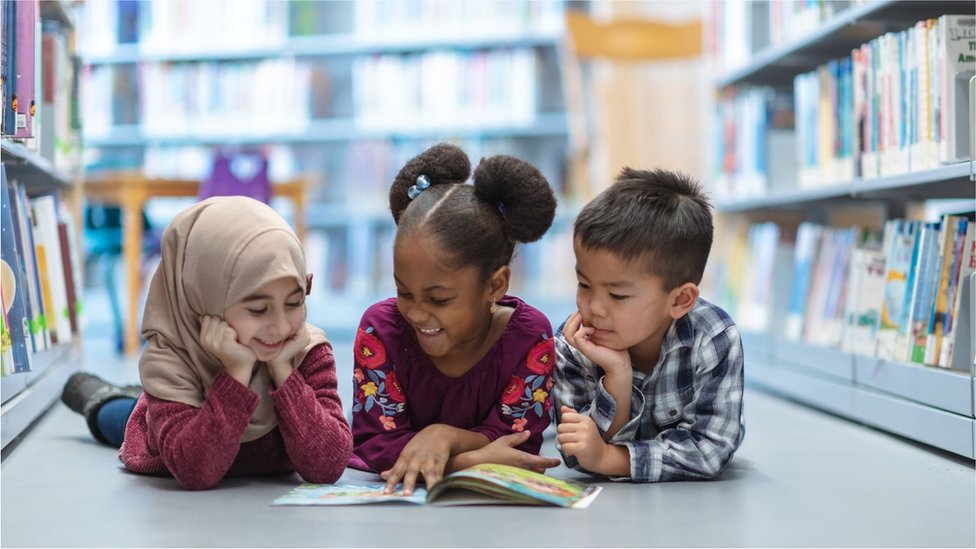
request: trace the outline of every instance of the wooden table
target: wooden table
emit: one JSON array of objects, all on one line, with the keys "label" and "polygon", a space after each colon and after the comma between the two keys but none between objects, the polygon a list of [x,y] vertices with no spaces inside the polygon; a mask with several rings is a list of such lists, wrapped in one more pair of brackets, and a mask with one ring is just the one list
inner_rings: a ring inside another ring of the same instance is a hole
[{"label": "wooden table", "polygon": [[[139,273],[139,263],[142,252],[143,224],[142,212],[147,200],[157,197],[192,197],[197,195],[200,184],[199,180],[151,178],[135,172],[98,173],[84,180],[84,193],[88,200],[101,203],[119,205],[123,210],[123,248],[128,286],[128,309],[124,323],[124,350],[127,355],[134,355],[139,349],[138,317],[139,299],[141,292],[141,279]],[[272,184],[273,194],[290,199],[295,204],[295,228],[300,241],[305,242],[306,226],[304,218],[306,183],[306,178],[296,178],[291,180]]]}]

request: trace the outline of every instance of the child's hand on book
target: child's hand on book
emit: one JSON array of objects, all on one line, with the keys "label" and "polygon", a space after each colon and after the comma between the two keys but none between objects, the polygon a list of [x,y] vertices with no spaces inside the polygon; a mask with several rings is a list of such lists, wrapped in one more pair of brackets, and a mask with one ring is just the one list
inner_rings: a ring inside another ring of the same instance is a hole
[{"label": "child's hand on book", "polygon": [[411,495],[421,474],[428,488],[437,483],[443,476],[451,451],[451,443],[441,430],[438,425],[432,425],[422,430],[414,436],[401,452],[396,462],[391,469],[381,472],[381,478],[387,481],[384,493],[393,494],[397,485],[402,480],[403,485],[402,494]]},{"label": "child's hand on book", "polygon": [[524,431],[503,436],[483,447],[468,453],[470,465],[482,463],[495,463],[513,466],[533,471],[539,473],[544,473],[546,469],[558,466],[561,460],[555,458],[548,458],[520,450],[516,447],[527,441],[532,434],[528,431]]},{"label": "child's hand on book", "polygon": [[204,314],[201,318],[200,342],[202,347],[220,360],[224,367],[232,377],[246,386],[249,384],[253,367],[258,358],[250,348],[240,343],[236,332],[224,319]]},{"label": "child's hand on book", "polygon": [[569,316],[564,325],[562,333],[568,343],[579,351],[591,361],[601,367],[607,375],[624,379],[630,381],[632,374],[632,367],[629,354],[626,349],[622,350],[617,350],[602,346],[593,341],[592,337],[597,328],[583,325],[583,319],[580,312],[576,311]]},{"label": "child's hand on book", "polygon": [[604,441],[594,421],[589,416],[582,414],[567,406],[562,406],[560,414],[561,419],[557,429],[557,441],[565,455],[575,457],[581,466],[590,471],[600,472],[602,463],[609,447]]}]

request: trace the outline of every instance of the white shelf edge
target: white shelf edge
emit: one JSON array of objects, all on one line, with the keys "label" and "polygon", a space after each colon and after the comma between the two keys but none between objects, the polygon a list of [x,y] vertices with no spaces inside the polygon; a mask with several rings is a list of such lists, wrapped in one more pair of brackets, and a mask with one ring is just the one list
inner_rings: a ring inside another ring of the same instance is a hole
[{"label": "white shelf edge", "polygon": [[143,135],[139,126],[120,126],[101,135],[83,136],[83,143],[88,147],[215,144],[293,143],[302,142],[348,141],[389,138],[426,138],[446,135],[459,136],[521,136],[525,137],[548,136],[561,136],[569,133],[565,113],[539,113],[528,121],[499,125],[471,125],[419,127],[364,127],[356,123],[354,119],[320,120],[310,121],[306,128],[288,133],[268,133],[251,135],[233,134],[171,135]]},{"label": "white shelf edge", "polygon": [[761,198],[732,200],[717,202],[716,209],[720,212],[734,212],[788,206],[823,200],[859,197],[866,194],[898,189],[902,187],[959,180],[961,182],[969,180],[970,162],[966,161],[917,172],[910,172],[891,176],[865,179],[859,179],[808,189],[798,189],[792,192],[775,194]]},{"label": "white shelf edge", "polygon": [[290,37],[281,44],[242,50],[169,52],[143,51],[139,44],[121,44],[116,46],[115,50],[103,53],[82,53],[82,62],[87,65],[99,65],[147,62],[189,62],[230,61],[284,56],[319,57],[345,55],[368,55],[388,53],[398,53],[437,49],[458,49],[462,50],[556,46],[561,38],[561,32],[529,31],[515,34],[502,34],[466,37],[454,37],[432,40],[371,40],[355,34],[300,36]]},{"label": "white shelf edge", "polygon": [[976,453],[976,422],[973,418],[947,412],[874,391],[869,388],[846,384],[823,377],[810,375],[804,371],[772,364],[764,360],[756,360],[748,363],[745,370],[747,383],[785,396],[813,407],[945,450],[972,459]]},{"label": "white shelf edge", "polygon": [[32,174],[41,176],[53,184],[45,186],[51,187],[66,188],[71,187],[71,178],[55,169],[53,164],[47,159],[19,143],[4,137],[0,140],[3,163],[12,167],[25,166]]},{"label": "white shelf edge", "polygon": [[59,399],[65,381],[81,364],[81,348],[76,344],[65,344],[48,351],[34,354],[36,371],[10,375],[24,377],[26,384],[17,394],[4,402],[0,408],[0,440],[3,448],[18,437],[28,428],[53,404]]},{"label": "white shelf edge", "polygon": [[847,8],[792,42],[766,48],[753,55],[743,66],[733,69],[716,79],[716,86],[720,88],[737,84],[745,80],[754,73],[771,64],[781,59],[799,52],[803,49],[835,33],[843,27],[895,3],[895,0],[885,0]]}]

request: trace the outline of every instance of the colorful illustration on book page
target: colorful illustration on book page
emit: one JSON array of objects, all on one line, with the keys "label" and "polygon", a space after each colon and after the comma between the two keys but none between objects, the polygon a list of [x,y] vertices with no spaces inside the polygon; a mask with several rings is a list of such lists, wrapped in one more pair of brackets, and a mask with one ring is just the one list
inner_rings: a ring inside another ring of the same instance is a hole
[{"label": "colorful illustration on book page", "polygon": [[384,493],[385,484],[377,483],[367,484],[347,484],[325,485],[303,484],[284,495],[272,501],[271,505],[344,505],[370,503],[401,503],[424,504],[426,496],[426,490],[418,487],[411,496],[406,496],[399,492],[392,494]]}]

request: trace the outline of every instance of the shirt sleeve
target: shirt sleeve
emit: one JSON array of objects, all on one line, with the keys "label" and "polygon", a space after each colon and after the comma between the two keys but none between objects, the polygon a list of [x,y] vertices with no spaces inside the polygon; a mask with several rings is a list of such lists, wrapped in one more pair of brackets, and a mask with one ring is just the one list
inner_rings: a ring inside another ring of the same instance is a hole
[{"label": "shirt sleeve", "polygon": [[337,392],[337,381],[334,356],[330,345],[322,344],[313,349],[305,358],[299,368],[293,371],[282,386],[270,393],[278,418],[278,424],[288,456],[297,471],[305,481],[313,483],[333,483],[342,475],[352,450],[352,439],[349,426],[343,414],[342,405]]},{"label": "shirt sleeve", "polygon": [[[603,371],[565,340],[561,326],[555,338],[555,346],[557,362],[554,377],[554,385],[553,394],[556,417],[561,418],[561,406],[567,406],[593,419],[601,435],[605,436],[606,431],[612,423],[617,411],[617,402],[603,386]],[[629,421],[615,434],[610,443],[631,438],[636,434],[644,408],[644,396],[638,390],[632,388],[631,412]],[[584,472],[591,473],[580,466],[574,456],[568,456],[559,449],[564,461],[571,468]]]},{"label": "shirt sleeve", "polygon": [[[714,478],[723,470],[740,444],[744,433],[741,417],[743,388],[743,355],[740,337],[735,326],[729,326],[702,346],[698,352],[700,361],[691,390],[695,391],[688,405],[693,410],[683,416],[694,419],[663,428],[653,440],[623,442],[630,452],[631,480],[635,482],[671,481]],[[654,417],[658,424],[669,411],[663,406],[662,418]]]},{"label": "shirt sleeve", "polygon": [[392,468],[404,447],[416,434],[411,425],[405,395],[397,377],[396,369],[382,341],[378,336],[373,327],[364,322],[358,330],[354,344],[353,401],[352,410],[353,414],[352,427],[354,450],[357,457],[376,473]]},{"label": "shirt sleeve", "polygon": [[207,392],[205,401],[200,408],[181,403],[164,400],[147,395],[147,422],[154,427],[149,434],[154,441],[164,465],[184,488],[195,490],[209,489],[217,485],[233,464],[241,445],[241,437],[261,399],[258,395],[232,378],[225,370],[220,370]]},{"label": "shirt sleeve", "polygon": [[550,394],[553,386],[552,373],[555,362],[554,339],[544,334],[543,337],[532,345],[525,356],[520,358],[514,373],[499,396],[497,405],[481,425],[473,427],[471,431],[483,434],[491,441],[507,434],[517,432],[530,431],[531,437],[517,448],[535,455],[539,453],[543,440],[543,433],[551,421],[552,400]]}]

